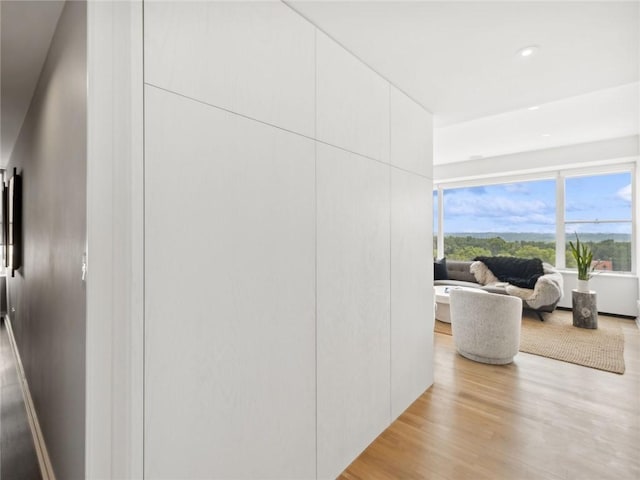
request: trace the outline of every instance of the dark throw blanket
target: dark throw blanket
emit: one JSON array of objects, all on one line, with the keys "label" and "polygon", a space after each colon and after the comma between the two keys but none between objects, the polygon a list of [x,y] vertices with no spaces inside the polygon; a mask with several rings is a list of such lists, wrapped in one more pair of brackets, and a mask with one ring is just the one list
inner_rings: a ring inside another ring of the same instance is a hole
[{"label": "dark throw blanket", "polygon": [[530,289],[534,289],[537,279],[545,273],[544,272],[541,259],[537,258],[531,259],[525,259],[510,257],[491,257],[477,256],[474,261],[482,261],[500,281],[509,283],[518,287]]}]

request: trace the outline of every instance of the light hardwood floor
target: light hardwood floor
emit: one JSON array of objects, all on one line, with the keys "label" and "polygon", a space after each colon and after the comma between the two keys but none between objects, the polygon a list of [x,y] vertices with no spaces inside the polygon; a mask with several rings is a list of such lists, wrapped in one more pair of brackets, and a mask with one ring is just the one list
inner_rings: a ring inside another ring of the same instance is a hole
[{"label": "light hardwood floor", "polygon": [[502,480],[541,479],[602,480],[640,480],[640,332],[633,321],[599,315],[599,327],[619,325],[625,333],[625,374],[619,375],[519,352],[513,364],[506,366],[491,366],[467,360],[456,353],[452,337],[435,333],[435,383],[355,460],[340,477],[344,480],[367,479]]}]

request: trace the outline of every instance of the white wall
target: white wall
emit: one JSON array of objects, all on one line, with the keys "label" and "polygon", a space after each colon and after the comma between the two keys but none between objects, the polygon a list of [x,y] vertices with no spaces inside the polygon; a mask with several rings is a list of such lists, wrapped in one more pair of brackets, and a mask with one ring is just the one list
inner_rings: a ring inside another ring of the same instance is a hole
[{"label": "white wall", "polygon": [[[597,303],[598,311],[602,313],[608,313],[633,317],[637,317],[636,301],[638,297],[638,277],[633,275],[613,274],[602,273],[593,276],[589,282],[590,288],[597,292]],[[562,272],[564,283],[564,294],[559,304],[560,307],[572,308],[572,297],[571,290],[577,288],[577,272]]]},{"label": "white wall", "polygon": [[151,478],[335,478],[374,438],[433,382],[432,220],[431,216],[432,116],[283,3],[145,2],[145,473]]},{"label": "white wall", "polygon": [[[637,191],[640,187],[640,161],[636,161],[636,167],[635,184],[634,195],[635,209],[634,218],[636,219],[635,232],[636,250],[635,248],[636,260],[636,268],[640,269],[640,227],[638,224],[638,220],[640,220],[640,196]],[[636,322],[640,328],[640,278],[638,284],[636,308]],[[640,150],[640,138],[637,145]]]},{"label": "white wall", "polygon": [[436,182],[443,181],[461,180],[471,178],[488,178],[510,174],[523,174],[563,168],[577,168],[601,165],[614,162],[629,161],[637,158],[640,153],[638,135],[594,142],[519,153],[454,163],[434,165],[433,176]]},{"label": "white wall", "polygon": [[85,478],[143,478],[143,354],[144,350],[143,299],[144,234],[143,157],[143,71],[142,0],[132,0],[127,2],[88,2],[87,7],[87,106],[87,247],[89,254],[89,270],[86,288],[87,304]]},{"label": "white wall", "polygon": [[11,177],[14,167],[22,177],[23,186],[22,197],[22,265],[13,276],[7,276],[9,317],[42,436],[38,441],[44,443],[48,452],[43,461],[45,468],[61,478],[85,478],[85,390],[86,320],[87,304],[85,294],[86,285],[81,276],[83,257],[87,244],[87,116],[87,45],[86,2],[67,2],[63,8],[32,99],[7,166],[7,178]]}]

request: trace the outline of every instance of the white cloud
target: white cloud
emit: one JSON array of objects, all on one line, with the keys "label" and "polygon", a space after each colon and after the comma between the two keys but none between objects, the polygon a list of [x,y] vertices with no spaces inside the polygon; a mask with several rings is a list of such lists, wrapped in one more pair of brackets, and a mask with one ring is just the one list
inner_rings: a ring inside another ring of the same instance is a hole
[{"label": "white cloud", "polygon": [[453,195],[445,196],[445,215],[470,215],[482,217],[500,217],[498,218],[525,216],[529,217],[534,214],[542,214],[556,210],[543,201],[535,199],[522,199],[491,195],[477,195],[464,192]]},{"label": "white cloud", "polygon": [[530,192],[529,187],[527,184],[523,183],[516,183],[514,184],[505,184],[504,187],[505,191],[509,193],[523,193],[527,194]]},{"label": "white cloud", "polygon": [[622,199],[630,203],[631,201],[631,184],[630,184],[626,186],[617,191],[616,196],[617,194],[617,197]]},{"label": "white cloud", "polygon": [[502,195],[477,189],[462,190],[445,192],[445,220],[446,230],[452,232],[469,232],[478,231],[511,232],[532,231],[549,233],[555,231],[555,205],[538,198],[532,198],[523,192],[504,195],[505,189]]}]

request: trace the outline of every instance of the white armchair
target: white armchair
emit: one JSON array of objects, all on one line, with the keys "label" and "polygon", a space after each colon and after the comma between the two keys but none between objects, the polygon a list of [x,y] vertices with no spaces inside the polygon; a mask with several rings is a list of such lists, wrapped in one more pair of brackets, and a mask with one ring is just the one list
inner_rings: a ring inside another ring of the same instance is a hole
[{"label": "white armchair", "polygon": [[461,290],[453,289],[450,293],[450,311],[453,337],[457,350],[462,356],[478,362],[492,364],[507,364],[512,362],[514,357],[519,351],[522,314],[522,300],[516,297],[468,290]]}]

